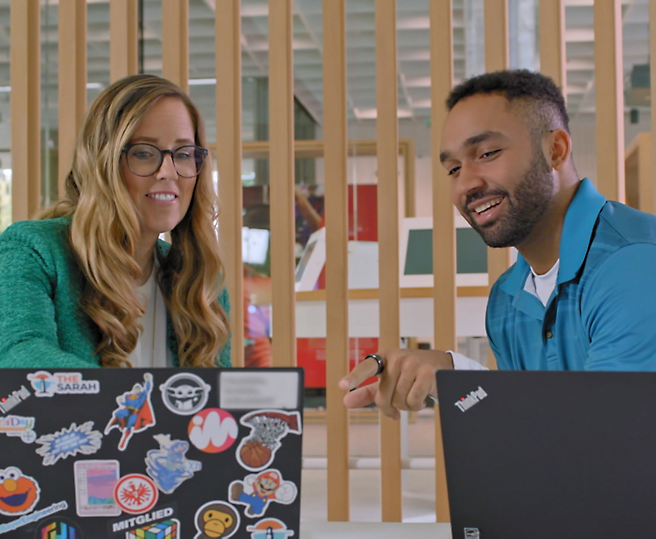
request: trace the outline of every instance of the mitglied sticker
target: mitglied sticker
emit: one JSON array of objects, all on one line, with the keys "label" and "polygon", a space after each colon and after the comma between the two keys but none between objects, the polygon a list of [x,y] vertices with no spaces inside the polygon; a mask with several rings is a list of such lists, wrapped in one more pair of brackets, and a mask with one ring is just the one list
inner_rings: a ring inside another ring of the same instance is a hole
[{"label": "mitglied sticker", "polygon": [[74,472],[77,514],[81,517],[95,517],[118,516],[122,513],[114,497],[114,491],[120,476],[120,463],[116,460],[79,460],[74,463]]},{"label": "mitglied sticker", "polygon": [[245,515],[251,518],[263,516],[271,502],[275,502],[283,504],[291,504],[296,498],[298,490],[293,482],[284,480],[281,473],[277,470],[272,468],[257,474],[248,474],[243,481],[233,481],[229,487],[229,501],[246,506]]},{"label": "mitglied sticker", "polygon": [[[107,537],[119,537],[122,539],[126,539],[126,534],[132,533],[134,535],[127,535],[129,537],[150,538],[175,539],[180,535],[180,525],[176,515],[177,505],[173,503],[155,508],[152,510],[143,514],[115,520],[108,523],[108,532]],[[145,534],[147,530],[151,535]]]},{"label": "mitglied sticker", "polygon": [[160,434],[153,437],[160,445],[160,450],[149,450],[145,461],[147,465],[146,472],[155,482],[160,491],[170,495],[180,484],[202,468],[202,462],[194,460],[188,460],[185,455],[189,448],[189,442],[178,440],[172,440],[169,434]]},{"label": "mitglied sticker", "polygon": [[239,527],[240,523],[240,518],[239,513],[233,506],[226,502],[218,501],[212,501],[205,504],[197,510],[195,517],[195,524],[198,532],[193,539],[222,539],[230,537],[235,534]]},{"label": "mitglied sticker", "polygon": [[301,434],[302,430],[300,413],[296,411],[292,412],[283,412],[279,410],[257,410],[249,413],[241,417],[240,423],[251,428],[251,435],[242,439],[238,447],[236,456],[239,463],[249,471],[260,471],[266,468],[273,462],[276,451],[280,448],[281,444],[280,440],[289,433]]},{"label": "mitglied sticker", "polygon": [[144,373],[144,384],[135,383],[131,391],[125,392],[120,396],[115,399],[119,407],[112,414],[112,416],[103,433],[107,435],[112,428],[118,428],[122,433],[121,439],[118,446],[119,450],[124,451],[133,434],[138,433],[156,424],[154,413],[151,402],[152,382],[153,378],[151,373]]},{"label": "mitglied sticker", "polygon": [[54,465],[59,459],[64,459],[70,456],[74,456],[79,453],[86,455],[90,455],[96,453],[100,448],[102,444],[102,434],[98,431],[93,430],[94,421],[88,421],[78,427],[74,422],[69,428],[65,428],[57,432],[39,437],[36,442],[43,446],[35,451],[41,456],[44,457],[43,462],[44,466]]},{"label": "mitglied sticker", "polygon": [[246,530],[251,532],[251,539],[286,539],[294,534],[294,530],[288,530],[287,526],[281,521],[275,518],[267,518],[259,521],[253,525],[247,527]]},{"label": "mitglied sticker", "polygon": [[82,374],[78,372],[56,373],[52,374],[47,371],[39,371],[26,375],[35,391],[35,397],[51,397],[57,394],[97,394],[100,390],[100,383],[96,380],[83,380]]}]

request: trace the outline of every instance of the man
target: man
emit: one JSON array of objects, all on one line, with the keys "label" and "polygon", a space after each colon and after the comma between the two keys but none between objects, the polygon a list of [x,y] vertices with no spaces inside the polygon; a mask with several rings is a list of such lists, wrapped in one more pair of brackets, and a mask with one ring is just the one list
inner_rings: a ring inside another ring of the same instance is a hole
[{"label": "man", "polygon": [[[519,260],[497,280],[491,291],[486,314],[486,331],[500,369],[567,370],[656,370],[656,217],[604,199],[588,179],[580,180],[572,159],[572,146],[563,96],[550,78],[524,70],[492,72],[471,79],[454,88],[446,102],[449,113],[443,127],[440,161],[450,175],[453,204],[490,247],[517,247]],[[437,397],[434,374],[436,369],[475,368],[474,362],[458,354],[435,351],[396,350],[381,353],[382,364],[368,358],[339,383],[341,388],[350,391],[382,368],[379,383],[354,390],[343,399],[348,407],[359,407],[375,402],[388,417],[399,418],[398,410],[416,410],[423,407],[427,396]]]}]

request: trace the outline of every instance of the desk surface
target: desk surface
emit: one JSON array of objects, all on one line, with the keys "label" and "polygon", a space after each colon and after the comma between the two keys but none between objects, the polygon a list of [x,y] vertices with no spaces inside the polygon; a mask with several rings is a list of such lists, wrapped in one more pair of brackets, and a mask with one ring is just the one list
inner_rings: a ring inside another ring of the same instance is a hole
[{"label": "desk surface", "polygon": [[401,537],[410,537],[414,539],[452,539],[450,524],[438,523],[370,523],[344,522],[301,522],[301,538],[306,539],[333,539],[337,536],[341,539],[364,539],[368,538],[385,539],[397,539]]}]

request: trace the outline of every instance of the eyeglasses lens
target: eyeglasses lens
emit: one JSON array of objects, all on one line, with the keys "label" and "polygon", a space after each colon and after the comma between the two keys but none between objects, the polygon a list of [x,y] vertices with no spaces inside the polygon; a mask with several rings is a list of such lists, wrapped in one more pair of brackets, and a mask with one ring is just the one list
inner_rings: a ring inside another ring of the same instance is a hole
[{"label": "eyeglasses lens", "polygon": [[[127,153],[128,166],[132,172],[140,176],[150,176],[155,174],[160,169],[165,154],[155,146],[148,144],[137,144],[130,147]],[[198,175],[204,163],[205,157],[203,149],[195,146],[185,146],[177,149],[172,155],[173,163],[178,174],[183,177],[194,177]]]}]

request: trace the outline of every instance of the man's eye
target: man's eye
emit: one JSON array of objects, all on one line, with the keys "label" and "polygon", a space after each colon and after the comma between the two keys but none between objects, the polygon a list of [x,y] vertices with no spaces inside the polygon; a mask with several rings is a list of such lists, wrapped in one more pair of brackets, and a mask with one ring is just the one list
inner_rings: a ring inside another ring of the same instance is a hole
[{"label": "man's eye", "polygon": [[482,154],[481,158],[486,158],[498,153],[498,152],[502,151],[499,149],[491,151],[487,152],[486,152]]},{"label": "man's eye", "polygon": [[448,175],[450,176],[456,173],[460,168],[459,166],[448,170]]}]

